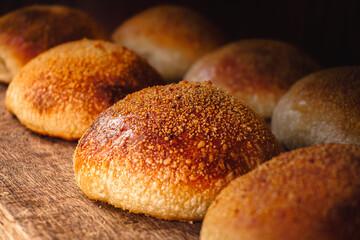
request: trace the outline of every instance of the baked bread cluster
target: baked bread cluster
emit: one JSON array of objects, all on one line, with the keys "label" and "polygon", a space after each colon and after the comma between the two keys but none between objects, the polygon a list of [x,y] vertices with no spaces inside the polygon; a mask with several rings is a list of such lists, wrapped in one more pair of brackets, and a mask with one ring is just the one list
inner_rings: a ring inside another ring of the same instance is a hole
[{"label": "baked bread cluster", "polygon": [[134,16],[123,23],[114,31],[112,37],[115,42],[131,49],[140,55],[148,59],[149,63],[157,69],[167,82],[177,82],[181,80],[188,69],[195,61],[206,53],[224,44],[225,40],[224,34],[218,29],[206,18],[193,10],[183,7],[171,5],[160,5],[148,9]]},{"label": "baked bread cluster", "polygon": [[[5,106],[26,127],[35,132],[68,140],[79,140],[73,158],[76,183],[84,194],[92,199],[104,201],[119,208],[167,220],[196,221],[204,219],[200,239],[360,239],[360,91],[360,67],[343,67],[319,71],[319,64],[297,47],[276,40],[248,39],[224,45],[224,35],[205,18],[192,10],[180,6],[160,5],[146,10],[127,20],[114,31],[112,37],[114,43],[108,42],[106,32],[88,16],[77,10],[61,6],[30,6],[0,17],[0,81],[10,83],[6,93]],[[293,151],[284,153],[280,144]],[[271,120],[271,129],[266,123]]]},{"label": "baked bread cluster", "polygon": [[89,16],[85,13],[79,10],[64,6],[54,5],[33,5],[16,10],[5,15],[0,18],[0,82],[9,83],[17,72],[31,59],[43,52],[59,44],[84,38],[107,40],[108,36],[105,30]]},{"label": "baked bread cluster", "polygon": [[108,202],[117,207],[163,219],[188,221],[201,220],[211,202],[222,188],[235,178],[253,169],[282,151],[278,142],[263,119],[238,99],[207,83],[181,82],[177,84],[147,88],[127,96],[99,115],[89,129],[80,140],[74,155],[74,165],[77,185],[89,198]]},{"label": "baked bread cluster", "polygon": [[263,164],[256,169],[232,181],[217,197],[209,208],[203,221],[200,238],[210,240],[242,239],[253,240],[288,239],[296,240],[325,239],[329,240],[350,239],[354,240],[360,238],[360,146],[356,145],[330,144],[323,144],[284,153]]},{"label": "baked bread cluster", "polygon": [[161,76],[148,64],[146,60],[140,57],[133,52],[116,44],[104,41],[84,39],[59,45],[39,55],[23,67],[10,84],[7,90],[5,103],[8,110],[14,114],[20,121],[24,125],[31,130],[41,134],[58,137],[69,140],[75,140],[80,138],[96,117],[100,113],[128,94],[146,87],[163,83]]},{"label": "baked bread cluster", "polygon": [[278,101],[297,80],[306,75],[320,69],[319,64],[303,51],[296,47],[287,43],[275,40],[263,39],[247,39],[228,44],[205,55],[194,63],[186,74],[184,79],[190,81],[210,81],[216,85],[228,91],[233,95],[242,99],[259,114],[269,120]]}]

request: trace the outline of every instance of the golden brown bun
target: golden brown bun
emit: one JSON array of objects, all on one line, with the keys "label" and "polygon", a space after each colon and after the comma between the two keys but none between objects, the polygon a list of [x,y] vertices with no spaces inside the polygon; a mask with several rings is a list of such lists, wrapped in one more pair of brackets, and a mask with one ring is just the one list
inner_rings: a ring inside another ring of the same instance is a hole
[{"label": "golden brown bun", "polygon": [[146,87],[163,83],[159,74],[148,64],[146,60],[138,56],[133,52],[113,43],[97,40],[83,40],[66,43],[53,48],[39,55],[24,66],[10,84],[6,93],[6,107],[19,118],[22,124],[34,131],[42,134],[59,137],[70,140],[74,140],[80,138],[98,114],[128,94]]},{"label": "golden brown bun", "polygon": [[319,69],[319,65],[301,50],[289,44],[282,42],[273,40],[251,39],[231,43],[204,56],[197,61],[190,69],[185,76],[184,79],[188,81],[211,81],[216,85],[228,91],[233,95],[242,99],[259,114],[266,118],[270,118],[277,102],[290,87],[293,83],[305,75]]},{"label": "golden brown bun", "polygon": [[107,202],[117,207],[163,219],[174,220],[201,220],[208,206],[222,188],[234,178],[248,171],[281,152],[281,147],[262,118],[257,115],[242,102],[208,83],[197,83],[181,82],[177,84],[148,88],[132,94],[115,104],[100,115],[80,140],[74,155],[74,165],[77,184],[89,198]]},{"label": "golden brown bun", "polygon": [[339,68],[329,69],[317,72],[305,77],[295,84],[283,98],[279,102],[274,111],[272,119],[272,129],[274,133],[279,139],[288,149],[292,149],[309,146],[321,143],[329,143],[360,144],[360,67],[341,67]]},{"label": "golden brown bun", "polygon": [[344,239],[353,240],[360,239],[360,147],[355,145],[329,144],[331,145],[319,145],[284,153],[265,163],[256,169],[232,181],[217,197],[209,208],[203,221],[200,238],[204,240],[226,239],[257,240],[270,240],[274,239],[281,240],[340,240]]},{"label": "golden brown bun", "polygon": [[13,77],[25,63],[42,52],[50,48],[59,44],[75,40],[81,39],[85,37],[93,39],[107,39],[108,37],[104,30],[87,15],[78,10],[63,6],[47,6],[36,5],[25,7],[7,14],[0,18],[0,82],[9,83]]},{"label": "golden brown bun", "polygon": [[193,62],[206,53],[214,49],[224,43],[224,35],[217,29],[205,18],[192,10],[180,6],[160,5],[146,10],[134,16],[119,26],[113,33],[113,39],[116,43],[128,47],[149,60],[150,64],[152,64],[168,82],[173,82],[181,80],[183,76]]}]

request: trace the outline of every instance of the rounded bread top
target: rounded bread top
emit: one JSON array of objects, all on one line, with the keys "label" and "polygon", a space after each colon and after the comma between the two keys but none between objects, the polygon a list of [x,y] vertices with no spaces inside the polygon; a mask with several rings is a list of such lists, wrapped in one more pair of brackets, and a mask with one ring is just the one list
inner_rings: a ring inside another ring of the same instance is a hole
[{"label": "rounded bread top", "polygon": [[309,75],[305,77],[292,86],[279,102],[274,111],[272,119],[272,129],[274,133],[285,146],[290,149],[309,146],[321,143],[331,143],[360,144],[360,67],[339,67],[337,68],[323,70]]},{"label": "rounded bread top", "polygon": [[184,7],[169,5],[160,5],[148,9],[134,16],[123,23],[114,31],[112,37],[114,41],[131,49],[147,59],[168,81],[177,81],[181,80],[186,71],[194,61],[203,55],[219,46],[225,42],[224,34],[218,29],[208,20],[198,13],[190,9]]},{"label": "rounded bread top", "polygon": [[360,235],[360,178],[358,173],[360,169],[360,147],[355,145],[329,144],[324,144],[283,153],[260,166],[256,169],[232,181],[217,197],[209,208],[202,225],[201,234],[201,239],[285,239],[357,239]]},{"label": "rounded bread top", "polygon": [[[197,83],[181,82],[177,84],[151,87],[129,95],[99,115],[90,128],[80,140],[74,155],[75,170],[80,188],[92,198],[104,200],[123,208],[167,219],[198,220],[202,218],[208,205],[223,186],[235,177],[245,173],[281,152],[281,147],[262,118],[255,113],[240,101],[208,83]],[[127,205],[124,203],[130,196],[116,195],[118,189],[108,182],[101,192],[109,195],[95,194],[98,184],[92,183],[101,181],[105,178],[118,179],[125,188],[134,187],[124,195],[135,195],[139,189],[133,186],[139,184],[156,197],[158,189],[153,186],[160,186],[161,194],[165,195],[166,203],[156,207],[159,198],[145,203],[151,209],[158,209],[158,211],[152,211],[142,206],[135,208],[138,197]],[[203,200],[198,200],[185,203],[195,197]],[[162,210],[168,205],[169,209],[165,214]]]},{"label": "rounded bread top", "polygon": [[[191,182],[191,179],[203,178],[205,185],[209,179],[225,177],[229,172],[237,171],[246,172],[280,151],[280,147],[263,120],[243,103],[209,84],[181,82],[177,84],[172,84],[165,86],[155,86],[129,95],[117,103],[100,115],[80,141],[77,152],[90,158],[95,163],[107,159],[96,153],[100,151],[109,156],[120,156],[126,154],[137,160],[125,165],[126,161],[118,162],[125,168],[130,167],[139,171],[150,171],[147,176],[160,175],[165,177],[174,174],[178,177],[171,178],[177,181]],[[176,166],[176,172],[172,172],[165,166],[170,164]],[[194,166],[188,170],[188,165]]]},{"label": "rounded bread top", "polygon": [[26,64],[14,78],[9,87],[6,94],[6,107],[17,116],[21,122],[31,129],[41,133],[62,137],[66,139],[79,139],[98,114],[128,94],[146,87],[163,83],[159,74],[148,64],[146,60],[140,57],[133,52],[116,44],[104,41],[84,39],[59,45],[41,54]]},{"label": "rounded bread top", "polygon": [[291,85],[304,76],[319,69],[319,65],[313,59],[300,49],[290,44],[276,40],[262,39],[247,39],[228,44],[205,55],[196,61],[185,75],[184,79],[190,81],[210,81],[216,85],[228,91],[233,95],[241,98],[258,113],[266,118],[270,118],[274,108],[279,99],[284,95]]},{"label": "rounded bread top", "polygon": [[84,38],[97,39],[108,39],[108,36],[104,29],[99,25],[85,13],[79,10],[65,6],[55,5],[33,5],[16,10],[5,15],[0,18],[0,42],[10,48],[22,62],[24,64],[40,53],[59,44]]}]

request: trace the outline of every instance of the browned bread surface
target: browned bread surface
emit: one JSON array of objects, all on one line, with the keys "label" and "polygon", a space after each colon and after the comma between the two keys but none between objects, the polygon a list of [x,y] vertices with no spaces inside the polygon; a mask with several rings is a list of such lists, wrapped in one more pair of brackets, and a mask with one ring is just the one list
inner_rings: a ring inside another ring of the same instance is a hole
[{"label": "browned bread surface", "polygon": [[107,39],[108,37],[105,31],[86,14],[82,11],[63,6],[34,5],[22,8],[7,14],[0,18],[0,81],[9,83],[14,75],[23,65],[43,51],[62,43],[81,39],[85,37],[93,39]]},{"label": "browned bread surface", "polygon": [[229,182],[236,177],[247,172],[267,160],[281,152],[281,147],[262,118],[255,113],[240,101],[208,83],[197,83],[181,82],[177,84],[148,88],[129,95],[98,116],[92,125],[79,142],[74,155],[74,165],[77,184],[89,198],[108,202],[113,205],[137,213],[142,213],[159,218],[174,220],[201,220],[207,208],[218,192]]},{"label": "browned bread surface", "polygon": [[70,140],[74,140],[80,138],[98,114],[128,94],[146,87],[163,83],[159,74],[148,64],[146,60],[140,57],[133,52],[116,44],[99,40],[89,40],[85,39],[60,45],[41,54],[25,65],[10,84],[6,93],[6,106],[25,126],[34,131],[42,134],[59,137]]},{"label": "browned bread surface", "polygon": [[321,143],[329,143],[360,144],[360,67],[339,67],[320,71],[305,77],[296,83],[283,97],[279,102],[274,111],[272,119],[272,129],[274,133],[278,138],[288,149],[292,149],[309,146]]},{"label": "browned bread surface", "polygon": [[206,53],[224,43],[224,35],[206,19],[201,15],[191,10],[184,7],[168,5],[160,5],[146,10],[134,16],[120,25],[113,33],[113,40],[121,45],[128,47],[147,59],[163,76],[166,80],[170,82],[182,80],[183,75],[193,62]]},{"label": "browned bread surface", "polygon": [[183,79],[190,81],[211,81],[216,85],[228,91],[233,95],[242,99],[258,113],[266,118],[270,118],[274,108],[279,99],[283,96],[293,83],[304,76],[319,69],[319,65],[309,56],[301,50],[287,43],[274,40],[256,39],[248,39],[235,42],[229,44],[205,55],[193,64]]},{"label": "browned bread surface", "polygon": [[328,144],[295,150],[281,154],[252,171],[231,182],[218,196],[208,210],[204,219],[201,231],[200,238],[209,240],[216,239],[266,240],[275,239],[310,240],[314,239],[323,240],[360,239],[360,147],[355,145]]}]

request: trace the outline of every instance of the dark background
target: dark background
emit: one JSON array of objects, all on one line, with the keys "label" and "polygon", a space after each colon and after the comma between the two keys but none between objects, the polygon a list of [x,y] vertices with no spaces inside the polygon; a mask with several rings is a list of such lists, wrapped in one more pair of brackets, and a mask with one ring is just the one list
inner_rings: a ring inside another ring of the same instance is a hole
[{"label": "dark background", "polygon": [[56,1],[2,0],[0,4],[0,11],[1,15],[18,8],[36,3],[45,4],[63,4],[84,10],[105,27],[110,33],[122,22],[138,12],[156,4],[167,3],[180,5],[189,7],[203,14],[224,31],[233,41],[245,38],[269,38],[281,40],[297,45],[309,53],[325,67],[329,67],[349,65],[360,65],[360,0],[306,0],[290,1],[271,0],[223,1],[185,0],[181,1],[137,0],[104,1],[92,0],[60,0]]}]

